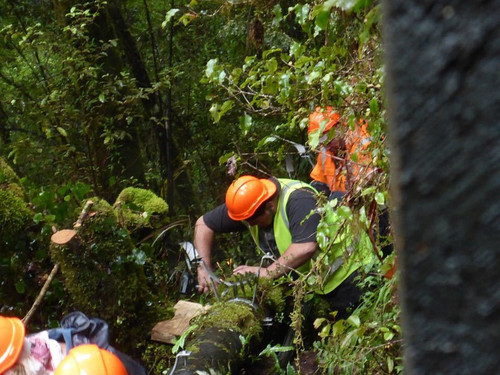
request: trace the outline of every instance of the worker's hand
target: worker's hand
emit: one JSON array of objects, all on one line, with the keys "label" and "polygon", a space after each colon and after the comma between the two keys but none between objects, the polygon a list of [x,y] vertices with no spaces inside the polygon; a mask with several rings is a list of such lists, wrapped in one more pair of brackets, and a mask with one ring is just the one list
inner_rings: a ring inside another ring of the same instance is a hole
[{"label": "worker's hand", "polygon": [[198,292],[201,293],[205,293],[209,292],[209,288],[210,278],[208,273],[205,268],[205,267],[201,266],[197,268],[198,288]]},{"label": "worker's hand", "polygon": [[[233,275],[241,274],[243,275],[248,273],[252,273],[256,275],[258,274],[259,268],[258,266],[254,266],[240,265],[233,270]],[[260,269],[260,274],[257,276],[261,277],[270,278],[270,276],[267,271],[268,270],[264,267]]]}]

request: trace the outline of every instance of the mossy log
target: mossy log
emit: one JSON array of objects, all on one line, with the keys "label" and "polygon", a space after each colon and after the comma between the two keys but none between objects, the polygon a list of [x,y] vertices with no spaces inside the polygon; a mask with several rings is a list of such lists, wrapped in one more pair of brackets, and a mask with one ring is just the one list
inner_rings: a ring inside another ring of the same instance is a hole
[{"label": "mossy log", "polygon": [[284,298],[285,286],[275,285],[271,279],[259,279],[252,275],[245,276],[234,276],[219,286],[218,295],[225,297],[212,305],[205,313],[197,316],[191,320],[192,331],[187,340],[184,351],[178,354],[174,365],[168,375],[218,375],[237,374],[239,369],[244,365],[249,354],[261,348],[269,333],[269,329],[265,327],[270,323],[270,317],[284,312],[285,306]]},{"label": "mossy log", "polygon": [[243,343],[240,338],[241,334],[236,330],[226,328],[210,327],[201,332],[190,344],[188,350],[182,352],[177,356],[175,366],[172,370],[171,375],[193,375],[202,373],[211,374],[229,374],[234,373],[241,367],[244,357]]}]

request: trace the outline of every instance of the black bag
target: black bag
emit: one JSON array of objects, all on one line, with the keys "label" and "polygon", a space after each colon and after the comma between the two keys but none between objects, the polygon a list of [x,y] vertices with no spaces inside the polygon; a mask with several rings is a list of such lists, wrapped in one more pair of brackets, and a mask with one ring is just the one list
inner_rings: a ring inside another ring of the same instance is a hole
[{"label": "black bag", "polygon": [[109,343],[109,332],[108,325],[104,320],[97,318],[89,318],[83,313],[79,311],[75,311],[65,316],[61,321],[61,328],[48,329],[49,338],[66,343],[67,351],[76,346],[84,344],[95,344],[101,348],[109,351],[119,357],[126,368],[129,375],[147,375],[146,371],[142,365],[134,359],[112,347]]}]

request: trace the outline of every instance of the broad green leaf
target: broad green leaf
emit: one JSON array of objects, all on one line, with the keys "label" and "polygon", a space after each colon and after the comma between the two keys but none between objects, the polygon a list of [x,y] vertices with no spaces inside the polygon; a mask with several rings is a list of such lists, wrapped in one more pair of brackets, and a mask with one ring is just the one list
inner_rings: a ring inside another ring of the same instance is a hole
[{"label": "broad green leaf", "polygon": [[235,155],[234,153],[227,153],[223,155],[219,158],[219,164],[221,164],[221,165],[227,162],[228,159]]},{"label": "broad green leaf", "polygon": [[319,334],[319,336],[323,338],[328,337],[332,328],[332,326],[330,324],[326,324],[321,330]]},{"label": "broad green leaf", "polygon": [[291,46],[290,49],[290,54],[295,57],[298,58],[302,56],[305,50],[305,46],[300,43],[294,41]]},{"label": "broad green leaf", "polygon": [[307,282],[309,286],[314,286],[316,284],[317,280],[317,278],[313,275],[312,275],[307,278]]},{"label": "broad green leaf", "polygon": [[316,26],[320,28],[321,30],[325,30],[328,24],[329,19],[330,17],[331,9],[333,6],[335,2],[334,0],[329,0],[324,3],[315,7],[314,12],[313,10],[313,15],[315,18],[315,22]]},{"label": "broad green leaf", "polygon": [[275,73],[278,67],[278,64],[275,58],[273,56],[273,58],[269,60],[266,62],[266,66],[268,70],[269,73],[271,74]]},{"label": "broad green leaf", "polygon": [[252,117],[246,113],[245,112],[244,116],[240,117],[240,128],[245,136],[246,135],[247,135],[252,126]]},{"label": "broad green leaf", "polygon": [[262,58],[263,60],[267,59],[268,56],[272,54],[277,52],[281,52],[283,50],[280,48],[273,48],[275,49],[270,49],[263,52],[262,54]]},{"label": "broad green leaf", "polygon": [[304,26],[308,19],[309,15],[309,10],[310,8],[308,4],[296,4],[292,9],[295,11],[296,19],[298,23],[302,26]]},{"label": "broad green leaf", "polygon": [[371,186],[367,188],[362,191],[361,196],[365,196],[373,193],[376,189],[376,187],[375,186]]},{"label": "broad green leaf", "polygon": [[324,318],[316,318],[313,324],[314,328],[317,329],[327,320]]},{"label": "broad green leaf", "polygon": [[269,136],[267,137],[262,139],[258,144],[257,149],[261,147],[266,144],[274,142],[278,139],[277,138],[273,136]]},{"label": "broad green leaf", "polygon": [[343,331],[344,327],[344,322],[341,320],[339,320],[335,322],[332,327],[331,332],[332,335],[335,336],[339,335]]},{"label": "broad green leaf", "polygon": [[273,11],[274,17],[272,21],[273,26],[277,27],[279,25],[283,18],[282,10],[280,4],[276,4],[273,8]]},{"label": "broad green leaf", "polygon": [[164,20],[161,25],[162,28],[164,29],[167,25],[173,16],[178,12],[179,12],[179,9],[174,8],[172,9],[171,9],[167,12]]},{"label": "broad green leaf", "polygon": [[351,315],[347,320],[350,324],[356,327],[359,327],[360,325],[360,320],[359,316],[355,315]]},{"label": "broad green leaf", "polygon": [[353,216],[353,214],[350,208],[346,206],[340,206],[338,209],[338,211],[339,215],[347,219],[352,220]]},{"label": "broad green leaf", "polygon": [[211,114],[212,118],[215,123],[218,123],[220,119],[219,106],[219,104],[215,103],[210,107],[209,112]]},{"label": "broad green leaf", "polygon": [[43,217],[43,214],[41,213],[36,213],[33,218],[33,220],[35,224],[39,224],[39,223]]},{"label": "broad green leaf", "polygon": [[215,68],[217,63],[217,59],[211,59],[207,62],[207,66],[205,72],[205,73],[208,78],[211,78],[214,73]]},{"label": "broad green leaf", "polygon": [[392,372],[394,369],[394,361],[392,357],[388,356],[387,359],[388,373],[392,373]]},{"label": "broad green leaf", "polygon": [[314,71],[309,75],[307,80],[308,84],[312,84],[317,78],[322,76],[322,73],[318,71]]},{"label": "broad green leaf", "polygon": [[382,205],[386,204],[385,203],[385,195],[381,192],[377,192],[375,195],[375,199],[377,203],[377,204]]}]

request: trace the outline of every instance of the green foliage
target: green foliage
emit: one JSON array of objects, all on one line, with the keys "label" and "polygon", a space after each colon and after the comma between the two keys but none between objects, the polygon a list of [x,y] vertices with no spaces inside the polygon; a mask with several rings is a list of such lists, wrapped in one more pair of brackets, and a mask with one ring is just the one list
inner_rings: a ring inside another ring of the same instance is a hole
[{"label": "green foliage", "polygon": [[345,320],[336,320],[334,316],[317,319],[314,323],[319,332],[320,341],[315,343],[323,370],[327,373],[334,373],[395,374],[402,373],[402,365],[401,348],[402,340],[399,319],[400,311],[396,298],[396,278],[389,280],[376,275],[365,278],[362,284],[369,290],[364,294],[362,304]]},{"label": "green foliage", "polygon": [[[333,105],[351,126],[360,116],[368,120],[374,166],[382,171],[375,180],[354,187],[350,200],[337,208],[320,206],[324,217],[318,234],[326,256],[318,260],[316,270],[298,282],[304,294],[296,293],[299,301],[321,282],[331,251],[346,249],[348,237],[376,229],[376,212],[388,204],[388,153],[385,143],[386,121],[382,87],[384,79],[379,25],[381,4],[375,0],[281,1],[221,2],[217,0],[166,3],[149,1],[32,2],[0,0],[0,6],[7,11],[0,18],[0,121],[0,155],[13,164],[22,179],[14,179],[20,191],[8,190],[22,200],[26,194],[33,209],[33,223],[20,211],[9,209],[8,225],[29,230],[16,235],[8,254],[0,256],[1,273],[15,282],[1,281],[0,298],[21,313],[31,305],[47,272],[52,268],[47,249],[52,226],[69,229],[81,211],[80,203],[94,194],[111,202],[126,185],[148,189],[158,200],[175,186],[175,198],[168,210],[176,216],[191,220],[223,200],[223,194],[234,174],[247,173],[293,177],[307,181],[311,167],[293,144],[305,145],[311,158],[320,139],[308,138],[305,130],[309,113],[316,106]],[[67,291],[78,296],[71,306],[60,280],[54,280],[45,301],[47,308],[39,312],[41,325],[44,318],[53,323],[61,310],[82,306],[106,318],[125,343],[125,335],[144,305],[150,306],[139,321],[150,321],[150,314],[164,315],[162,307],[176,277],[177,243],[193,233],[180,225],[156,242],[146,241],[135,247],[134,229],[145,225],[148,230],[163,225],[167,207],[161,201],[158,208],[144,207],[135,202],[122,205],[122,212],[130,212],[132,225],[122,226],[122,217],[106,203],[96,200],[99,211],[79,233],[83,248],[73,251],[58,249],[67,265],[62,278]],[[232,264],[256,258],[246,235],[227,237],[216,244],[221,249],[217,261],[228,257]],[[144,352],[151,374],[165,371],[170,359],[159,346],[145,345]],[[270,287],[268,297],[280,311],[278,290]],[[325,358],[330,358],[326,336],[318,344]],[[376,253],[390,239],[375,238]],[[331,225],[332,214],[341,218],[342,225]],[[0,173],[0,186],[12,177]],[[168,128],[172,143],[168,143],[162,132]],[[72,291],[71,280],[84,285]],[[143,337],[139,331],[130,343]],[[295,167],[287,171],[285,161]],[[122,280],[115,285],[111,276]],[[172,179],[165,178],[170,167]]]}]

